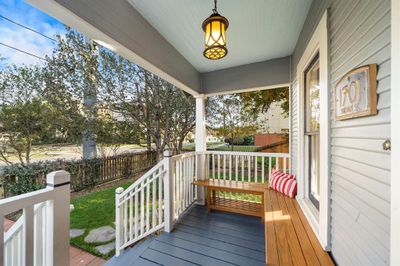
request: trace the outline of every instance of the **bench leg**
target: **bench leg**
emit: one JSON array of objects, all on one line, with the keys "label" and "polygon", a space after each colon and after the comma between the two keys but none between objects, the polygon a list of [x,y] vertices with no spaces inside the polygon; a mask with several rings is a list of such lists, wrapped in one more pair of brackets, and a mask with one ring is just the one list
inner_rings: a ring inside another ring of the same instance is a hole
[{"label": "bench leg", "polygon": [[205,190],[206,194],[206,203],[208,212],[210,212],[211,198],[211,190],[206,187],[205,189],[206,191]]}]

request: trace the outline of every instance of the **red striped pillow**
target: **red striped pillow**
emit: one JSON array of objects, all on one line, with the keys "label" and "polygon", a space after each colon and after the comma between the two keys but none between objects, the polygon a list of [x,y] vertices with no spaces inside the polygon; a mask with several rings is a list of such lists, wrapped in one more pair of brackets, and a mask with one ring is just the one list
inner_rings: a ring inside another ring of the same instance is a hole
[{"label": "red striped pillow", "polygon": [[296,197],[297,191],[297,180],[296,180],[294,175],[291,175],[284,173],[274,169],[273,168],[271,177],[269,181],[269,187],[292,198]]}]

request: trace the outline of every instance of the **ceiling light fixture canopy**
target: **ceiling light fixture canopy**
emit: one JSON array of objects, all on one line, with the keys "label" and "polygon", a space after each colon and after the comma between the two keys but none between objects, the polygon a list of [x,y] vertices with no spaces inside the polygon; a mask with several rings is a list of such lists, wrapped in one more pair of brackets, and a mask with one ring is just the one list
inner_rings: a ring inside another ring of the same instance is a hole
[{"label": "ceiling light fixture canopy", "polygon": [[202,24],[203,31],[205,32],[205,49],[203,55],[207,58],[213,60],[217,60],[222,58],[226,56],[228,52],[226,45],[226,31],[229,25],[228,20],[217,12],[217,0],[214,0],[214,7],[213,12]]}]

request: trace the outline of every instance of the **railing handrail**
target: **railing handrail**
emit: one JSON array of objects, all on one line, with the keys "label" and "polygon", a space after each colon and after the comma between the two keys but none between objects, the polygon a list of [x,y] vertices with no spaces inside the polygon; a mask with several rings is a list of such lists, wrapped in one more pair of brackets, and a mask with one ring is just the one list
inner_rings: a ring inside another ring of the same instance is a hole
[{"label": "railing handrail", "polygon": [[127,194],[129,193],[136,188],[136,186],[142,182],[148,177],[156,170],[160,168],[163,164],[164,163],[164,159],[160,161],[150,169],[142,176],[138,179],[121,193],[119,196],[121,198]]},{"label": "railing handrail", "polygon": [[288,158],[290,157],[290,153],[276,153],[256,152],[249,152],[231,151],[207,151],[203,152],[199,152],[199,154],[203,154],[228,155],[250,156],[254,156],[271,157],[275,157]]},{"label": "railing handrail", "polygon": [[42,189],[35,191],[19,195],[3,199],[0,200],[0,215],[5,215],[12,212],[28,207],[32,205],[46,201],[52,198],[54,190],[55,189],[51,187],[47,187]]},{"label": "railing handrail", "polygon": [[[18,233],[18,230],[22,229],[23,225],[23,217],[21,216],[9,229],[4,235],[4,243],[6,243],[17,231]],[[34,214],[37,214],[38,210],[43,207],[45,206],[45,202],[41,202],[41,203],[35,205],[34,210]]]},{"label": "railing handrail", "polygon": [[177,160],[186,158],[191,157],[197,154],[201,154],[198,152],[186,152],[188,153],[184,153],[172,156],[171,159],[172,160],[176,161]]}]

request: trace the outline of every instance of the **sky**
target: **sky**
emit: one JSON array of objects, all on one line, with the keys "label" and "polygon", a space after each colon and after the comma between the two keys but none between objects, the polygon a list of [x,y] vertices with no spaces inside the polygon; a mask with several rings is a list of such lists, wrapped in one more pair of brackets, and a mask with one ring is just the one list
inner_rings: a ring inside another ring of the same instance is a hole
[{"label": "sky", "polygon": [[[0,15],[8,18],[23,25],[31,28],[45,35],[53,38],[57,34],[61,34],[65,31],[63,24],[22,0],[0,0]],[[54,42],[40,35],[25,29],[10,22],[0,17],[0,42],[39,56],[42,57],[51,53],[54,46]],[[41,60],[0,45],[0,57],[4,58],[6,64],[13,64],[20,65],[24,64],[28,65],[37,63],[42,64]]]}]

